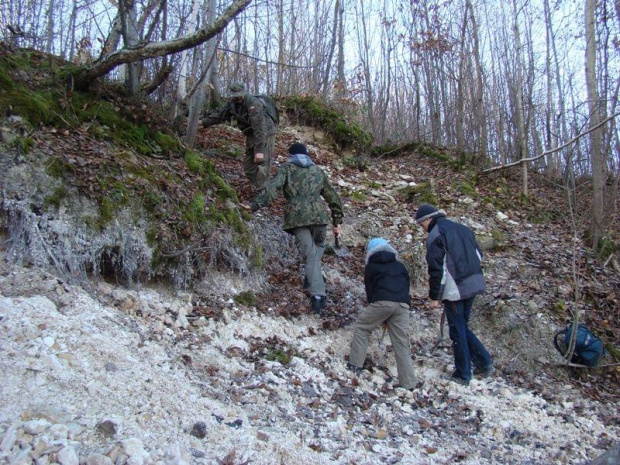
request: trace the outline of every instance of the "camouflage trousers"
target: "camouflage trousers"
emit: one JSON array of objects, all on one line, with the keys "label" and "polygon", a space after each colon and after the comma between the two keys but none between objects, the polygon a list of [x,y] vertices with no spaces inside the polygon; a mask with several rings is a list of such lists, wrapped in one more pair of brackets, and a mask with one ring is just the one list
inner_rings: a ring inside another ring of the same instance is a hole
[{"label": "camouflage trousers", "polygon": [[322,275],[321,262],[325,247],[326,225],[311,225],[313,226],[295,228],[293,231],[296,246],[304,261],[305,269],[305,281],[307,284],[309,293],[313,296],[326,296],[325,283]]},{"label": "camouflage trousers", "polygon": [[388,301],[377,301],[363,309],[354,325],[354,330],[349,359],[349,363],[357,367],[363,367],[367,352],[370,336],[374,330],[380,327],[382,323],[386,323],[395,356],[399,382],[402,387],[411,388],[417,384],[417,378],[414,372],[414,366],[412,361],[409,335],[410,313],[409,306],[403,303]]},{"label": "camouflage trousers", "polygon": [[272,132],[267,135],[267,139],[265,145],[264,160],[261,164],[254,161],[254,155],[256,151],[257,141],[253,133],[248,133],[246,141],[246,147],[244,163],[244,171],[245,175],[252,185],[258,189],[262,189],[269,181],[276,135],[276,128],[274,127]]}]

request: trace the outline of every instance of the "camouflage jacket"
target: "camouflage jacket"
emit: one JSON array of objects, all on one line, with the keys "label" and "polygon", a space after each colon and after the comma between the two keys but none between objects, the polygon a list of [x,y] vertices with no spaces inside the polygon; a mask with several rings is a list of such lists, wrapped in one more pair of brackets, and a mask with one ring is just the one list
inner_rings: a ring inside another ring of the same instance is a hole
[{"label": "camouflage jacket", "polygon": [[316,166],[308,156],[298,154],[291,157],[288,162],[280,167],[272,181],[268,183],[262,193],[257,196],[251,205],[253,211],[266,206],[270,203],[282,192],[287,201],[285,212],[283,229],[291,234],[294,228],[306,226],[328,224],[330,219],[325,205],[326,201],[331,211],[331,221],[334,226],[342,223],[343,213],[341,199],[331,184],[326,174],[320,167]]},{"label": "camouflage jacket", "polygon": [[208,127],[212,125],[228,122],[232,119],[235,119],[239,128],[246,136],[253,135],[256,141],[256,152],[265,152],[266,146],[268,136],[276,132],[276,127],[271,118],[266,111],[262,102],[256,97],[251,94],[246,93],[241,102],[237,103],[232,99],[217,113],[210,114],[202,120],[203,127]]}]

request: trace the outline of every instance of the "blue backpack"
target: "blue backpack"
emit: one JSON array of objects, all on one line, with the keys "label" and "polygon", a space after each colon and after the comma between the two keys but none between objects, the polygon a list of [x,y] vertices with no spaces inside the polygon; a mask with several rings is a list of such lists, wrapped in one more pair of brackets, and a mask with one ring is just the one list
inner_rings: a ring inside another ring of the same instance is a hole
[{"label": "blue backpack", "polygon": [[[596,336],[583,324],[579,324],[576,337],[574,353],[571,358],[571,362],[591,367],[596,366],[603,353],[603,343],[601,339]],[[553,341],[555,348],[564,356],[565,356],[571,340],[573,325],[569,325],[568,327],[556,333]]]}]

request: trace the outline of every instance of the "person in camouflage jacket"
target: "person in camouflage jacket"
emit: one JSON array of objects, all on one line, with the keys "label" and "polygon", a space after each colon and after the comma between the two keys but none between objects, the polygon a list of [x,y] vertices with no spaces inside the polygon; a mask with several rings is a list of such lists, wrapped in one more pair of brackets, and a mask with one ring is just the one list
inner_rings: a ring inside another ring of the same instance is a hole
[{"label": "person in camouflage jacket", "polygon": [[233,83],[230,87],[231,99],[219,112],[211,114],[202,120],[202,124],[205,128],[213,125],[223,123],[235,119],[239,128],[246,137],[246,148],[244,162],[244,172],[248,180],[258,189],[262,189],[269,180],[277,125],[269,114],[261,101],[255,96],[245,91],[245,86],[241,83]]},{"label": "person in camouflage jacket", "polygon": [[286,200],[283,229],[295,237],[296,246],[305,263],[305,273],[304,286],[311,294],[311,307],[314,313],[321,314],[326,304],[325,282],[322,275],[321,261],[325,246],[326,225],[331,221],[323,200],[327,201],[331,214],[331,220],[334,236],[339,235],[343,216],[342,202],[324,171],[314,163],[307,153],[306,147],[300,143],[293,143],[289,149],[290,159],[278,169],[276,176],[252,202],[240,205],[247,210],[255,211],[268,205],[282,192]]}]

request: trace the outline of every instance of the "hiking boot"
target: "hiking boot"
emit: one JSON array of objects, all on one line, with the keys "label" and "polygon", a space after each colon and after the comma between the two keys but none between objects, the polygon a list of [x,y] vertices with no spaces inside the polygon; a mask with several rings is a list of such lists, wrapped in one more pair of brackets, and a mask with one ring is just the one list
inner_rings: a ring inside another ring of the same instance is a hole
[{"label": "hiking boot", "polygon": [[453,373],[450,375],[445,375],[445,378],[451,381],[461,385],[464,386],[469,386],[470,382],[469,380],[460,377],[455,374],[457,373]]},{"label": "hiking boot", "polygon": [[476,368],[473,370],[473,374],[478,377],[483,378],[485,378],[491,375],[495,372],[495,369],[493,364],[484,367]]},{"label": "hiking boot", "polygon": [[350,364],[352,363],[347,362],[346,368],[355,374],[361,374],[361,373],[363,370],[363,368]]},{"label": "hiking boot", "polygon": [[314,314],[321,315],[322,315],[322,312],[326,305],[326,297],[324,296],[313,296],[311,299],[311,308]]}]

